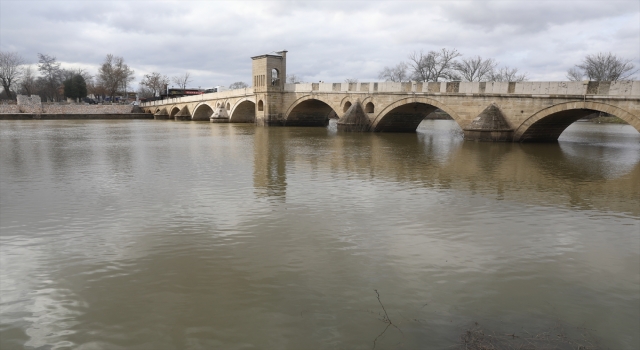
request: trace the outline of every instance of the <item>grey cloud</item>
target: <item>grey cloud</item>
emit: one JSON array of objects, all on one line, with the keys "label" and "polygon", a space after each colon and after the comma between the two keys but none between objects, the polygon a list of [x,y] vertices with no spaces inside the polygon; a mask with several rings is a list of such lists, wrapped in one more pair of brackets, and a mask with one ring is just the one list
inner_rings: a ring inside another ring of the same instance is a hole
[{"label": "grey cloud", "polygon": [[283,49],[289,49],[288,71],[309,80],[340,81],[347,77],[374,80],[382,66],[396,64],[413,51],[438,49],[442,47],[456,48],[464,54],[494,57],[503,64],[518,68],[536,79],[564,79],[564,72],[588,53],[610,51],[637,60],[640,56],[640,3],[636,1],[559,1],[548,2],[518,1],[371,1],[175,2],[114,1],[110,2],[31,2],[3,0],[0,4],[0,49],[16,51],[34,63],[37,51],[51,54],[63,61],[98,66],[109,52],[122,57],[139,75],[153,70],[172,75],[193,69],[194,86],[226,85],[237,80],[250,82],[251,56]]},{"label": "grey cloud", "polygon": [[468,2],[453,2],[443,5],[443,15],[465,25],[473,25],[488,30],[493,30],[501,26],[510,26],[518,32],[533,32],[546,29],[553,25],[558,25],[589,20],[615,17],[631,12],[638,12],[639,8],[637,1],[574,1],[570,0],[560,1],[540,0],[536,1],[490,1]]}]

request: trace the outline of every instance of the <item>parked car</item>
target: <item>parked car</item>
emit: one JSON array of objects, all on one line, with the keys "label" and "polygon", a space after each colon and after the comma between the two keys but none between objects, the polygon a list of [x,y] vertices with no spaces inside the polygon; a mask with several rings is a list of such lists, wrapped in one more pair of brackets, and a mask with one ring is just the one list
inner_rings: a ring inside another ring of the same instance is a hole
[{"label": "parked car", "polygon": [[93,104],[97,104],[97,103],[94,99],[86,97],[82,100],[86,103]]}]

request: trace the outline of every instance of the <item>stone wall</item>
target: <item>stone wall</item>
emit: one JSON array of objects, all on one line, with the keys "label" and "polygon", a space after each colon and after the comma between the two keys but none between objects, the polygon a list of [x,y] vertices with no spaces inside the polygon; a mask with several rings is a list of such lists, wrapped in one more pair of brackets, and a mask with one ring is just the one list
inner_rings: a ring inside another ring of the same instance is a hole
[{"label": "stone wall", "polygon": [[42,105],[41,101],[40,96],[36,95],[29,96],[21,95],[17,95],[17,106],[20,113],[25,113],[38,114],[42,113]]},{"label": "stone wall", "polygon": [[66,105],[50,104],[44,104],[42,107],[43,113],[50,114],[125,114],[132,113],[132,105],[98,105],[70,104]]},{"label": "stone wall", "polygon": [[640,96],[640,81],[626,81],[604,82],[587,81],[567,82],[528,82],[431,82],[427,83],[415,82],[400,83],[396,82],[350,83],[309,83],[285,84],[284,92],[333,92],[390,93],[450,93],[473,94],[500,94],[523,95],[587,95],[610,96]]},{"label": "stone wall", "polygon": [[79,104],[57,103],[42,103],[38,95],[27,96],[23,95],[17,95],[17,105],[0,105],[0,113],[5,114],[25,113],[26,114],[58,114],[56,115],[69,114],[93,115],[100,114],[127,114],[132,113],[133,105],[99,105]]},{"label": "stone wall", "polygon": [[15,104],[10,104],[12,105],[6,104],[0,104],[0,114],[12,113],[20,113],[18,106]]}]

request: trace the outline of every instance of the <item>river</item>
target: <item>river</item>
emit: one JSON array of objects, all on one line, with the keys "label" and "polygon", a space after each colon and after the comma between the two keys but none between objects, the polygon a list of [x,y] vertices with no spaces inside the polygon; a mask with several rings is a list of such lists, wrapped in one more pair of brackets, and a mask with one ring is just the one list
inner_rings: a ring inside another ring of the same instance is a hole
[{"label": "river", "polygon": [[0,349],[14,349],[450,349],[460,345],[462,336],[474,328],[508,341],[562,333],[570,344],[589,342],[612,350],[640,348],[640,136],[631,126],[573,123],[554,144],[466,143],[453,121],[424,121],[416,134],[342,133],[330,128],[261,128],[252,125],[162,121],[0,121]]}]

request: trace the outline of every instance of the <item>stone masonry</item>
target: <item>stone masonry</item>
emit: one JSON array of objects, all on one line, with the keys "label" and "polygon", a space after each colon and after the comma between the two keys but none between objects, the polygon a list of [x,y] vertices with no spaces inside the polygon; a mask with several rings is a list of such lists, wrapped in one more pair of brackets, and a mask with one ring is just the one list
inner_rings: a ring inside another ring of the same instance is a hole
[{"label": "stone masonry", "polygon": [[23,95],[17,95],[17,104],[11,105],[0,104],[0,114],[14,114],[21,113],[38,115],[39,114],[84,114],[88,115],[101,114],[127,114],[132,113],[132,105],[100,105],[78,104],[54,103],[42,103],[38,95],[27,96]]},{"label": "stone masonry", "polygon": [[[340,119],[337,124],[352,125],[352,114],[357,111],[359,130],[378,132],[414,132],[425,116],[437,109],[444,111],[464,130],[466,139],[482,141],[554,141],[571,123],[594,112],[602,112],[617,116],[631,125],[640,132],[640,81],[592,82],[588,81],[564,82],[382,82],[286,84],[286,50],[279,53],[252,57],[252,79],[254,86],[250,88],[142,103],[144,112],[175,119],[180,112],[180,120],[185,120],[189,114],[192,120],[210,120],[217,108],[224,108],[229,117],[228,122],[248,122],[266,126],[325,126],[330,118],[337,115]],[[368,128],[363,124],[362,111],[370,123]]]}]

